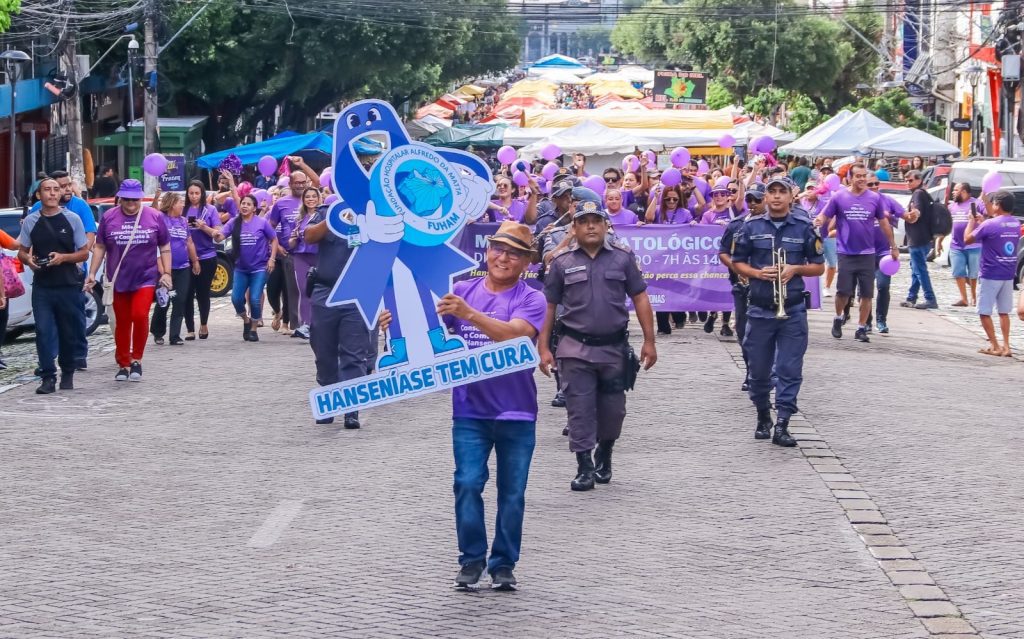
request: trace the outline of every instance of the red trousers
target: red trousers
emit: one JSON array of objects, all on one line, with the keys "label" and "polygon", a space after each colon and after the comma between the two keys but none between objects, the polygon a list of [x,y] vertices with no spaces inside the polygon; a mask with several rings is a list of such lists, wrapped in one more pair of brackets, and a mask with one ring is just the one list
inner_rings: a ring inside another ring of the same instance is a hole
[{"label": "red trousers", "polygon": [[148,336],[150,310],[154,299],[155,287],[149,286],[134,291],[114,293],[113,308],[116,320],[114,333],[115,343],[115,358],[119,367],[126,368],[134,361],[141,361]]}]

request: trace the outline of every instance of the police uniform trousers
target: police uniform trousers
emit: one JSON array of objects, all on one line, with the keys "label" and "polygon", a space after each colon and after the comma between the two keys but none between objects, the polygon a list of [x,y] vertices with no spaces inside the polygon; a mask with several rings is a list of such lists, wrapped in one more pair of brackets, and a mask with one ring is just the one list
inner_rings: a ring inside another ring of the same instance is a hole
[{"label": "police uniform trousers", "polygon": [[734,307],[735,329],[737,337],[745,363],[747,362],[747,355],[744,343],[747,330],[748,295],[749,288],[737,282],[733,287],[732,293],[734,301]]},{"label": "police uniform trousers", "polygon": [[808,327],[806,309],[801,305],[787,310],[788,319],[775,319],[773,311],[751,305],[747,317],[747,329],[743,344],[748,361],[749,393],[751,400],[757,409],[770,408],[770,393],[773,383],[773,364],[775,377],[776,407],[779,419],[787,419],[797,411],[797,398],[802,382],[803,359],[808,346]]},{"label": "police uniform trousers", "polygon": [[313,303],[310,327],[310,344],[315,356],[317,383],[322,386],[334,384],[367,375],[376,358],[376,330],[371,331],[367,329],[361,315],[353,304],[336,307],[328,307],[321,303]]},{"label": "police uniform trousers", "polygon": [[595,358],[610,363],[604,363],[573,358],[558,358],[557,363],[561,378],[561,387],[566,403],[570,451],[576,453],[594,449],[598,441],[615,440],[619,438],[626,413],[626,398],[623,386],[624,365],[621,346],[614,345],[591,348],[609,356]]}]

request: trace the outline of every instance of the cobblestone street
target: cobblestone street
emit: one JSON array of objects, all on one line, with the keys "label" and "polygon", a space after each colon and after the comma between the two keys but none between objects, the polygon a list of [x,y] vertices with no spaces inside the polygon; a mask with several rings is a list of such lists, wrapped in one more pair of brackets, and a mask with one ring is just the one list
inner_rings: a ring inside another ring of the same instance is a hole
[{"label": "cobblestone street", "polygon": [[[979,356],[976,314],[948,311],[949,292],[940,287],[941,312],[892,309],[889,334],[863,344],[827,335],[831,313],[813,313],[801,410],[792,427],[802,447],[785,450],[753,439],[753,410],[740,389],[739,346],[691,326],[659,340],[659,362],[634,391],[612,483],[581,495],[568,490],[576,466],[563,437],[564,411],[547,406],[554,386],[539,376],[542,410],[528,496],[519,593],[460,593],[449,588],[457,568],[451,481],[449,398],[443,393],[366,412],[360,431],[313,425],[306,402],[314,371],[308,343],[263,331],[260,344],[242,343],[232,313],[218,300],[209,341],[147,348],[143,383],[116,383],[106,327],[95,336],[89,371],[76,376],[77,390],[44,397],[33,395],[34,384],[16,385],[32,367],[30,335],[4,350],[11,365],[0,400],[3,462],[0,466],[0,637],[504,637],[908,638],[938,635],[1024,638],[1024,585],[1019,410],[1024,373],[1020,360]],[[906,291],[906,261],[892,290],[895,305]],[[932,266],[936,282],[946,282],[949,271]],[[493,522],[493,485],[485,501]]]}]

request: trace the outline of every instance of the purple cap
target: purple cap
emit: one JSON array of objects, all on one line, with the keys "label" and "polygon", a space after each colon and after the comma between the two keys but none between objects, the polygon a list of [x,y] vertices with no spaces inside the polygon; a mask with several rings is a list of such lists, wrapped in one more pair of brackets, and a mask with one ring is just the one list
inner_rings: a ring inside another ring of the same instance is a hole
[{"label": "purple cap", "polygon": [[119,190],[116,194],[117,198],[128,199],[143,199],[145,196],[144,190],[142,185],[138,180],[130,179],[125,179],[121,184]]}]

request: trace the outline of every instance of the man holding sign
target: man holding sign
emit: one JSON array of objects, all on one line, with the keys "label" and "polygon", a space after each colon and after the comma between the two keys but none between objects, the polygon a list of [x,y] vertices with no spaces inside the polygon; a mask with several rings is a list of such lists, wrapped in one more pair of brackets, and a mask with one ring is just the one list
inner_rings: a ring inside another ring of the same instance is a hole
[{"label": "man holding sign", "polygon": [[[527,479],[534,448],[537,413],[537,392],[532,370],[523,370],[499,378],[475,382],[453,388],[453,449],[455,460],[454,490],[460,570],[455,581],[456,588],[467,589],[476,585],[486,567],[490,575],[493,589],[515,591],[516,581],[512,571],[519,558]],[[543,294],[527,285],[522,277],[532,259],[532,234],[527,226],[506,220],[488,240],[486,276],[456,283],[452,292],[441,298],[436,310],[449,330],[462,338],[470,349],[521,337],[535,340],[544,322],[546,306]],[[487,463],[492,449],[496,452],[498,505],[494,541],[487,560],[487,541],[482,494],[488,475]]]}]

